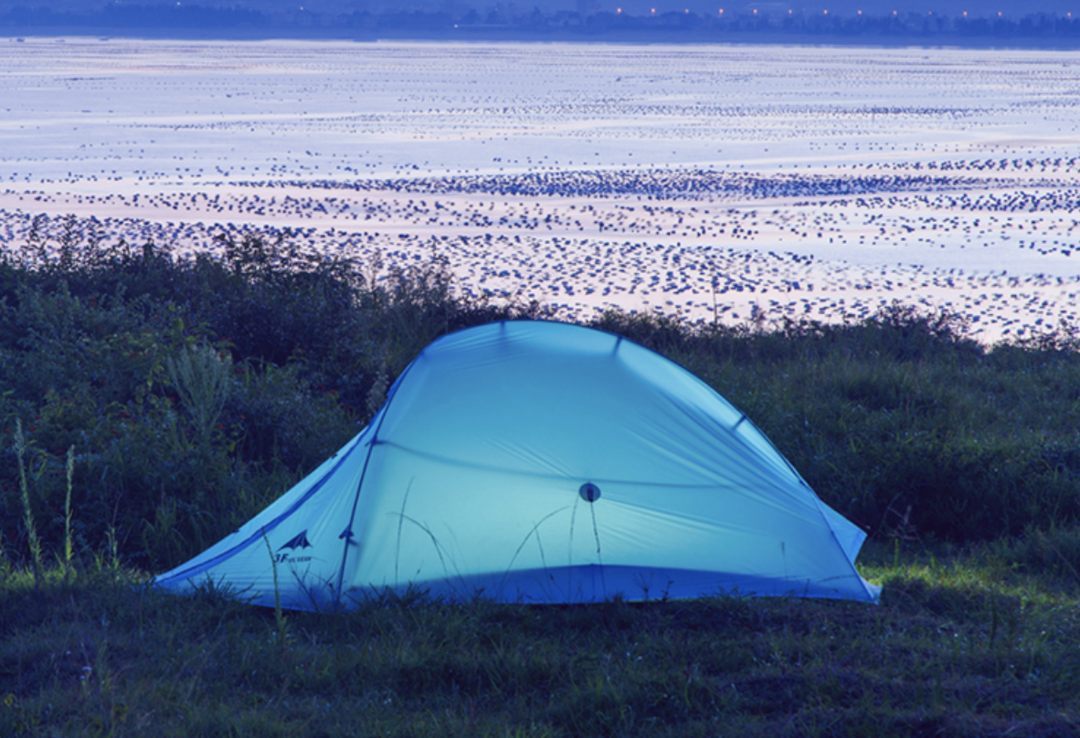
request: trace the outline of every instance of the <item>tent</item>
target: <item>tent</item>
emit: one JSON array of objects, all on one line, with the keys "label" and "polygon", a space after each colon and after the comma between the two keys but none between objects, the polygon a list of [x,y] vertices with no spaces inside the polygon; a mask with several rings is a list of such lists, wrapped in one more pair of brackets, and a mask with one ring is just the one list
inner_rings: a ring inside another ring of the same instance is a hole
[{"label": "tent", "polygon": [[705,383],[666,358],[617,335],[573,325],[538,321],[505,321],[463,330],[433,341],[402,373],[371,423],[331,458],[237,531],[188,562],[156,578],[157,586],[181,592],[209,579],[247,594],[255,603],[300,609],[347,608],[374,591],[416,588],[458,601],[476,596],[534,603],[590,602],[620,595],[628,600],[718,594],[821,597],[876,601],[880,589],[862,579],[853,564],[865,533],[824,504],[752,422]]}]

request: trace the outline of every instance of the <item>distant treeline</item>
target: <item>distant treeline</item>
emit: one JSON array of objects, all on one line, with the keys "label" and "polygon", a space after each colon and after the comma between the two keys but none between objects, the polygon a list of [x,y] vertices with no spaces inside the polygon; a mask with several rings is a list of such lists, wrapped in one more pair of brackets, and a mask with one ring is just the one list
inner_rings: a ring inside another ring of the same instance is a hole
[{"label": "distant treeline", "polygon": [[661,36],[668,40],[719,40],[753,36],[822,37],[879,40],[920,38],[940,42],[1080,39],[1080,17],[1036,13],[1018,19],[892,13],[885,16],[731,11],[707,17],[690,11],[635,16],[628,13],[560,11],[546,13],[536,8],[529,12],[515,14],[504,5],[489,10],[465,9],[458,13],[406,11],[332,13],[295,10],[260,10],[179,4],[173,5],[141,5],[111,4],[91,11],[56,11],[46,7],[16,7],[0,15],[0,28],[26,33],[107,32],[118,35],[130,32],[167,36],[213,35],[276,36],[341,36],[362,37],[374,34],[455,38],[617,37],[630,39]]}]

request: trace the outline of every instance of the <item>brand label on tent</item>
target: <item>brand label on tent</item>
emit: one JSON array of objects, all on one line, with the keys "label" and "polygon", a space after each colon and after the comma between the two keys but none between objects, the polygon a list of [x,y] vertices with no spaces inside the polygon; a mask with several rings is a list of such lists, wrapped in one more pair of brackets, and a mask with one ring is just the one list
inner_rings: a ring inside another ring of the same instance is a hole
[{"label": "brand label on tent", "polygon": [[282,563],[287,562],[296,563],[312,560],[310,556],[303,556],[299,557],[295,555],[298,550],[313,547],[307,537],[307,529],[298,534],[278,548],[275,557],[275,563]]}]

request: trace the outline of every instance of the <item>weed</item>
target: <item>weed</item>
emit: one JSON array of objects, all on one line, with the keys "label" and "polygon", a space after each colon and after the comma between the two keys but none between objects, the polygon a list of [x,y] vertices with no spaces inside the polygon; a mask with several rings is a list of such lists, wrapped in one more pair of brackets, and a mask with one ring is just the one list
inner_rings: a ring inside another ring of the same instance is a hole
[{"label": "weed", "polygon": [[22,427],[21,418],[16,423],[15,440],[15,450],[18,462],[20,488],[23,511],[23,520],[29,544],[35,582],[40,585],[43,571],[42,552],[31,507],[30,497],[25,468],[25,455],[27,448],[27,443]]},{"label": "weed", "polygon": [[287,617],[282,610],[279,586],[277,559],[274,554],[268,538],[263,530],[263,539],[269,555],[272,569],[274,593],[274,614],[276,626],[276,638],[278,646],[283,649],[287,646],[290,637]]},{"label": "weed", "polygon": [[75,461],[74,446],[70,446],[67,453],[66,474],[67,481],[64,510],[64,543],[63,566],[66,576],[74,575],[73,559],[74,553],[71,532],[72,513],[71,504],[71,497],[73,486],[74,469]]},{"label": "weed", "polygon": [[192,347],[184,347],[176,358],[168,357],[165,362],[170,382],[179,395],[192,420],[196,437],[196,445],[204,454],[209,454],[212,434],[226,402],[231,382],[232,361],[228,356],[205,344]]}]

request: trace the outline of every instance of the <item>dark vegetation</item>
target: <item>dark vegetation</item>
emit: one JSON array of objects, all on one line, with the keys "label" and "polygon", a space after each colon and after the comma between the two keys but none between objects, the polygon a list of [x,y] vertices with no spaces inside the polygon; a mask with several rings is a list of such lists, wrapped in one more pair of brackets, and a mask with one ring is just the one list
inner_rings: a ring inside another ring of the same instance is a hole
[{"label": "dark vegetation", "polygon": [[[545,317],[539,307],[490,304],[457,298],[446,264],[438,256],[404,271],[306,252],[287,239],[222,241],[218,255],[177,256],[162,246],[85,242],[73,222],[58,244],[34,238],[0,263],[0,528],[8,557],[27,552],[19,468],[26,471],[32,513],[46,547],[56,548],[64,523],[66,453],[75,448],[73,518],[75,549],[87,553],[112,540],[124,562],[155,572],[172,567],[236,528],[354,435],[381,404],[388,386],[425,345],[443,333],[492,320]],[[841,325],[791,322],[773,326],[695,325],[639,314],[609,313],[592,325],[629,337],[682,363],[750,415],[826,501],[876,537],[962,544],[1080,522],[1080,353],[1067,330],[987,349],[966,337],[961,319],[895,307],[867,320]]]},{"label": "dark vegetation", "polygon": [[276,735],[798,736],[819,735],[1076,735],[1080,703],[1080,514],[1076,417],[1080,408],[1080,355],[1068,331],[987,349],[966,338],[961,319],[899,308],[850,325],[692,325],[632,314],[610,313],[594,322],[675,358],[748,412],[826,500],[872,533],[860,570],[884,587],[881,605],[731,598],[553,607],[431,601],[421,593],[373,598],[354,613],[285,615],[244,605],[243,593],[204,588],[191,597],[164,596],[146,585],[146,573],[174,565],[231,531],[359,430],[408,361],[434,337],[487,320],[546,317],[537,306],[503,306],[461,300],[439,255],[412,269],[395,271],[307,252],[284,239],[222,242],[217,256],[181,257],[158,245],[108,245],[83,238],[74,222],[58,244],[34,238],[0,265],[0,735],[159,736]]},{"label": "dark vegetation", "polygon": [[25,552],[25,533],[13,522],[22,518],[15,434],[20,424],[27,443],[21,453],[29,478],[34,516],[44,542],[59,540],[66,450],[75,448],[75,540],[82,549],[114,539],[124,560],[153,571],[171,567],[234,529],[353,436],[380,405],[388,385],[425,345],[442,333],[522,312],[455,299],[448,272],[437,257],[423,267],[379,273],[378,267],[308,253],[282,240],[221,241],[221,257],[181,258],[154,244],[104,246],[83,240],[72,228],[58,245],[31,239],[19,253],[4,254],[0,265],[0,424],[5,441],[0,456],[0,524],[4,545]]}]

